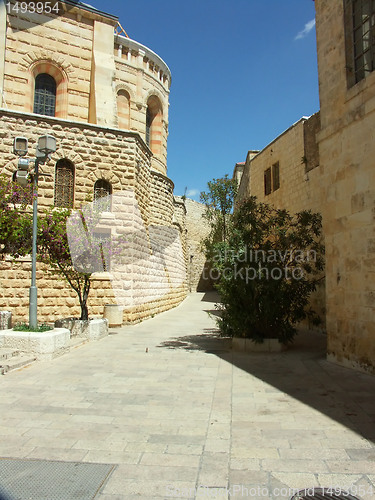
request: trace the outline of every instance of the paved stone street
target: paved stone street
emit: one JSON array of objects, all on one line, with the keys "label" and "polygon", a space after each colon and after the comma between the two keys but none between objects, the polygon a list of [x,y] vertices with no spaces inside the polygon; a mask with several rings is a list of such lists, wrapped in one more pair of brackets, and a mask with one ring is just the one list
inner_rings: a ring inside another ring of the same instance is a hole
[{"label": "paved stone street", "polygon": [[106,500],[141,498],[250,498],[254,500],[287,500],[293,495],[293,490],[320,486],[349,488],[363,500],[375,499],[375,378],[325,362],[323,336],[301,336],[291,350],[276,354],[249,354],[233,353],[227,340],[216,337],[214,320],[206,312],[214,309],[214,295],[192,294],[177,308],[137,325],[114,329],[108,338],[82,346],[51,362],[40,362],[20,371],[11,373],[0,378],[0,457],[37,459],[117,465],[96,498]]}]

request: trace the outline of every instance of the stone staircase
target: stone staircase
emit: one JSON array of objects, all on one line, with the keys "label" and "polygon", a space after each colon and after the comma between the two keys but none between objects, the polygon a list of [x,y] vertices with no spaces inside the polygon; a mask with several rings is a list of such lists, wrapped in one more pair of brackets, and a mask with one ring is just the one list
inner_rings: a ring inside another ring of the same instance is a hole
[{"label": "stone staircase", "polygon": [[0,348],[0,374],[4,375],[9,372],[15,370],[28,366],[36,360],[35,356],[31,354],[20,353],[20,352],[14,349],[8,348]]}]

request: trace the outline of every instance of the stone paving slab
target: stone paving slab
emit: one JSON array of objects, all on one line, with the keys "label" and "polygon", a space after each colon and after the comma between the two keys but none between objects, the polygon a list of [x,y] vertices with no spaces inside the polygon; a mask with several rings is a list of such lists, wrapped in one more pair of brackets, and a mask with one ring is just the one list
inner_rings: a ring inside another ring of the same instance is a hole
[{"label": "stone paving slab", "polygon": [[214,312],[215,298],[210,294],[192,294],[179,307],[137,325],[113,329],[112,334],[96,343],[87,344],[56,360],[39,362],[26,369],[11,373],[0,379],[0,457],[88,463],[105,463],[117,466],[96,498],[103,499],[250,498],[254,500],[289,500],[297,489],[324,486],[349,488],[363,500],[375,499],[375,378],[328,363],[324,353],[325,338],[319,334],[301,335],[291,349],[281,353],[240,353],[231,351],[229,340],[217,337],[213,318],[206,311]]}]

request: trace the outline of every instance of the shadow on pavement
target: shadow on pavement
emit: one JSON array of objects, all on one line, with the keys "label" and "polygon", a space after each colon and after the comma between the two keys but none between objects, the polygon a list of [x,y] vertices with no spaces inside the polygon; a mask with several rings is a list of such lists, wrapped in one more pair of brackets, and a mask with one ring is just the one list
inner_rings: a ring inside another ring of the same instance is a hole
[{"label": "shadow on pavement", "polygon": [[214,328],[210,329],[205,329],[203,334],[191,335],[179,337],[162,342],[158,347],[164,347],[170,349],[181,349],[195,351],[199,350],[208,353],[230,352],[231,346],[231,339],[221,337],[218,330]]},{"label": "shadow on pavement", "polygon": [[[287,394],[357,433],[366,439],[375,442],[375,377],[333,364],[326,360],[326,335],[310,332],[300,332],[288,350],[281,353],[244,353],[233,351],[231,347],[231,339],[221,337],[217,329],[213,328],[198,334],[173,338],[162,343],[158,347],[171,349],[198,350],[214,354],[227,362],[261,380],[270,386],[270,391],[275,388],[282,393]],[[210,292],[209,303],[213,302],[213,296]]]},{"label": "shadow on pavement", "polygon": [[202,302],[211,303],[215,303],[215,304],[219,302],[219,294],[215,291],[207,291],[209,292],[205,292],[201,300]]}]

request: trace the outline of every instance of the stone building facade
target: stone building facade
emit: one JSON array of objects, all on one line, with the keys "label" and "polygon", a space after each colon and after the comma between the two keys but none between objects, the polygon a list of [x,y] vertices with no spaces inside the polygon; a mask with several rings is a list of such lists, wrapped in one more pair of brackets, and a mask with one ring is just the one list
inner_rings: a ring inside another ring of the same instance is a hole
[{"label": "stone building facade", "polygon": [[375,51],[375,2],[359,2],[355,0],[316,0],[316,22],[318,57],[321,128],[318,138],[322,174],[320,187],[323,201],[323,214],[326,250],[326,277],[328,358],[345,365],[375,372],[375,366]]},{"label": "stone building facade", "polygon": [[301,119],[259,153],[249,151],[240,185],[239,196],[256,195],[259,199],[294,212],[309,208],[322,214],[326,256],[324,303],[326,322],[328,359],[346,366],[373,373],[375,369],[375,147],[375,82],[374,3],[354,0],[315,0],[320,103],[320,112],[309,119]]},{"label": "stone building facade", "polygon": [[[28,137],[31,157],[39,135],[50,134],[57,139],[57,150],[50,161],[40,169],[50,176],[39,179],[39,206],[41,210],[48,206],[79,208],[90,197],[94,203],[105,196],[113,204],[103,209],[103,216],[98,231],[106,237],[116,237],[123,232],[135,235],[120,296],[124,298],[124,321],[137,321],[178,304],[186,296],[186,252],[184,211],[173,195],[173,183],[167,176],[167,154],[168,114],[171,73],[165,62],[151,50],[121,33],[117,17],[97,10],[85,4],[66,1],[59,4],[65,8],[58,13],[18,13],[0,1],[0,53],[5,55],[0,62],[0,160],[3,172],[11,176],[17,168],[17,160],[12,151],[13,137],[20,136]],[[30,277],[30,259],[12,260],[8,258],[0,263],[0,308],[11,308],[15,321],[28,320],[28,284]],[[50,276],[43,266],[38,266],[38,320],[51,321],[60,317],[77,316],[79,310],[75,295],[64,283]],[[102,315],[104,304],[117,302],[120,294],[113,288],[113,276],[119,269],[105,270],[93,275],[93,287],[89,300],[89,315]]]},{"label": "stone building facade", "polygon": [[316,139],[316,135],[320,127],[320,121],[319,112],[308,119],[303,117],[280,135],[261,151],[249,151],[243,168],[241,164],[236,164],[234,176],[240,179],[238,194],[239,200],[253,194],[260,201],[283,207],[292,212],[297,212],[304,209],[310,209],[318,211],[320,207],[320,203],[316,196],[316,192],[319,176],[319,153]]}]

